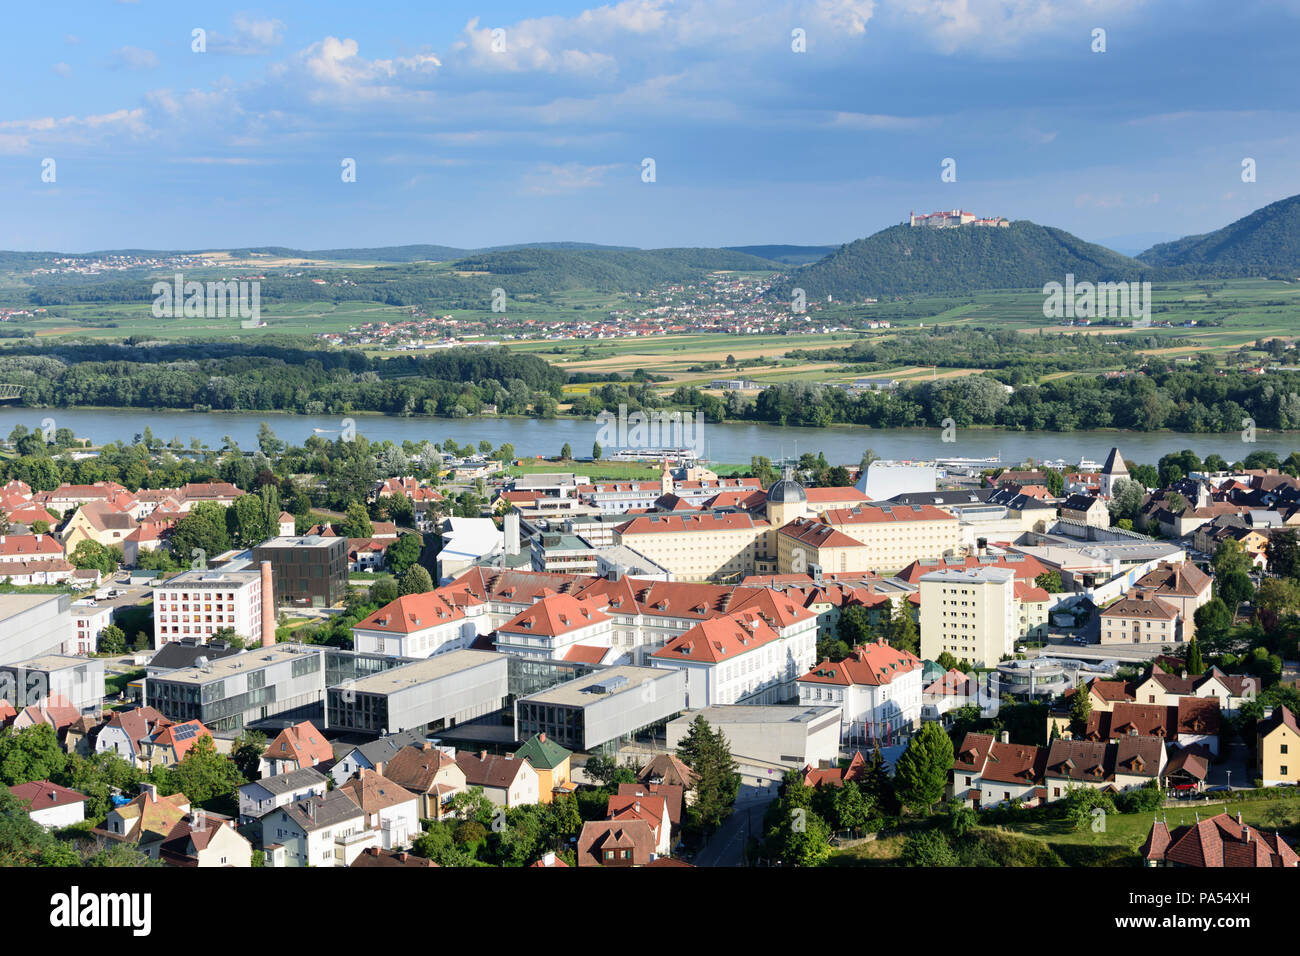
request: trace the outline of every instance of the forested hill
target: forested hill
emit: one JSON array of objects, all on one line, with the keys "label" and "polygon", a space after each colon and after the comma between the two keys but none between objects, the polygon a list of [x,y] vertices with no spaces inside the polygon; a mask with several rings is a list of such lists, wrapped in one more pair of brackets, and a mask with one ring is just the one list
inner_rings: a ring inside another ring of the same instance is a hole
[{"label": "forested hill", "polygon": [[472,255],[455,262],[456,271],[522,279],[526,286],[551,286],[546,291],[556,288],[590,288],[602,291],[641,291],[666,282],[686,282],[712,271],[770,271],[782,268],[777,262],[740,252],[710,248],[675,248],[648,250],[563,250],[532,248]]},{"label": "forested hill", "polygon": [[901,224],[840,247],[833,254],[794,273],[772,293],[787,299],[795,286],[804,290],[808,301],[824,301],[828,294],[841,301],[883,296],[1015,288],[1040,288],[1049,281],[1063,282],[1068,272],[1078,281],[1135,281],[1150,277],[1152,267],[1059,229],[1021,220],[1004,227],[915,228]]},{"label": "forested hill", "polygon": [[1191,278],[1205,276],[1222,278],[1260,276],[1294,280],[1300,273],[1300,196],[1292,196],[1264,207],[1216,231],[1156,245],[1142,253],[1139,258],[1174,276]]}]

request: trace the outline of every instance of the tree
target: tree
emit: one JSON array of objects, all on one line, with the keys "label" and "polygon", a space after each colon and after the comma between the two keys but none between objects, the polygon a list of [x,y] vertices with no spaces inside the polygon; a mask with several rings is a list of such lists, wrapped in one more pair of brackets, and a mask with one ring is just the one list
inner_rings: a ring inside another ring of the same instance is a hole
[{"label": "tree", "polygon": [[738,794],[740,778],[727,741],[720,730],[715,732],[701,713],[695,719],[679,745],[677,755],[695,774],[694,790],[695,800],[689,811],[694,825],[707,830],[716,829],[729,814]]},{"label": "tree", "polygon": [[897,650],[909,652],[915,654],[919,652],[919,631],[916,618],[909,603],[904,602],[893,617],[886,630],[886,639],[890,646]]},{"label": "tree", "polygon": [[98,643],[98,653],[117,655],[125,653],[127,648],[125,632],[115,624],[110,624],[105,626],[101,632]]},{"label": "tree", "polygon": [[1221,597],[1214,597],[1195,611],[1194,620],[1197,635],[1209,645],[1224,640],[1233,622],[1233,615]]},{"label": "tree", "polygon": [[392,577],[381,577],[371,585],[369,592],[369,602],[382,607],[397,599],[400,595],[397,582]]},{"label": "tree", "polygon": [[947,781],[947,776],[953,765],[954,749],[950,739],[937,723],[927,722],[912,738],[897,762],[895,772],[895,784],[899,798],[904,805],[914,810],[923,806],[928,813],[942,797]]},{"label": "tree", "polygon": [[398,585],[399,596],[425,593],[433,590],[433,583],[429,572],[422,566],[418,564],[412,564],[400,577]]},{"label": "tree", "polygon": [[1107,505],[1113,522],[1123,519],[1134,519],[1141,507],[1145,492],[1143,486],[1135,480],[1121,478],[1115,482],[1112,499]]},{"label": "tree", "polygon": [[837,625],[838,639],[850,647],[870,641],[873,635],[869,612],[865,606],[860,604],[854,604],[842,609]]},{"label": "tree", "polygon": [[775,825],[767,832],[767,850],[787,865],[798,867],[815,867],[821,865],[829,856],[831,831],[829,826],[819,815],[804,807],[785,807],[783,801],[778,801],[773,807],[781,814]]},{"label": "tree", "polygon": [[1044,474],[1046,481],[1046,486],[1050,495],[1055,498],[1061,498],[1064,492],[1064,478],[1060,471],[1052,469],[1044,469]]},{"label": "tree", "polygon": [[1270,537],[1265,551],[1270,572],[1285,578],[1293,578],[1300,577],[1300,539],[1295,530],[1287,528],[1276,532]]},{"label": "tree", "polygon": [[155,773],[161,791],[165,788],[168,794],[182,792],[188,797],[192,805],[201,807],[215,799],[232,797],[239,786],[246,782],[235,762],[224,755],[217,753],[211,735],[203,734],[193,745],[179,763]]},{"label": "tree", "polygon": [[1189,674],[1195,675],[1199,675],[1205,672],[1206,666],[1203,660],[1199,644],[1195,638],[1192,638],[1188,645],[1187,650],[1186,667]]},{"label": "tree", "polygon": [[1085,733],[1091,711],[1092,705],[1090,692],[1084,681],[1080,680],[1074,689],[1074,693],[1071,697],[1070,710],[1070,723],[1072,735],[1077,738],[1081,738]]},{"label": "tree", "polygon": [[1046,571],[1035,578],[1035,585],[1048,593],[1060,593],[1064,590],[1059,571]]},{"label": "tree", "polygon": [[851,830],[856,834],[879,822],[879,816],[875,811],[874,803],[864,794],[854,781],[847,781],[839,788],[833,788],[833,800],[834,822],[838,828]]},{"label": "tree", "polygon": [[1213,561],[1214,573],[1216,577],[1224,577],[1236,571],[1246,575],[1251,569],[1251,560],[1239,542],[1231,538],[1225,538],[1216,549]]},{"label": "tree", "polygon": [[593,444],[592,457],[594,461],[599,461],[603,455],[603,450],[601,445],[598,441]]},{"label": "tree", "polygon": [[424,543],[422,534],[411,533],[400,536],[397,541],[389,545],[385,553],[385,561],[388,569],[395,575],[400,575],[417,563],[423,551]]},{"label": "tree", "polygon": [[60,746],[53,728],[47,724],[38,724],[19,731],[9,728],[0,733],[0,782],[11,787],[18,784],[48,779],[62,772],[67,762],[67,757]]},{"label": "tree", "polygon": [[1268,611],[1277,617],[1281,617],[1300,611],[1300,582],[1290,578],[1280,577],[1270,577],[1263,581],[1255,595],[1255,605],[1262,610]]},{"label": "tree", "polygon": [[260,775],[260,761],[267,748],[266,735],[260,732],[245,730],[234,741],[232,745],[231,756],[240,773],[246,781],[256,780]]},{"label": "tree", "polygon": [[572,449],[570,444],[566,442],[562,447],[560,454],[561,460],[567,461],[572,459]]},{"label": "tree", "polygon": [[1254,594],[1255,589],[1253,583],[1247,573],[1241,570],[1233,570],[1222,576],[1216,574],[1215,581],[1217,594],[1230,609],[1236,609],[1243,603],[1250,601]]},{"label": "tree", "polygon": [[621,783],[636,783],[636,775],[627,767],[617,762],[613,756],[607,754],[595,753],[590,756],[584,766],[584,772],[587,777],[603,787],[615,786]]},{"label": "tree", "polygon": [[353,501],[347,505],[344,518],[340,529],[343,535],[349,538],[368,539],[373,537],[374,530],[368,514],[364,506],[358,501]]},{"label": "tree", "polygon": [[116,570],[118,562],[110,549],[91,539],[87,538],[78,543],[69,558],[70,564],[79,569],[90,569],[97,570],[106,575],[111,574]]}]

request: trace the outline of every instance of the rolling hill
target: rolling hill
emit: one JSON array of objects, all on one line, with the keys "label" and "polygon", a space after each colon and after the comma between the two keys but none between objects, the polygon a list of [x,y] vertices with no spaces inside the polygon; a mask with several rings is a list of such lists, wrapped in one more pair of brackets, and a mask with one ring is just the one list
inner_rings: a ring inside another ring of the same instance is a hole
[{"label": "rolling hill", "polygon": [[1063,281],[1068,272],[1080,281],[1138,281],[1154,271],[1150,266],[1057,229],[1021,219],[1004,228],[967,226],[944,229],[922,228],[898,225],[845,245],[828,256],[799,270],[772,292],[786,298],[795,287],[804,289],[809,301],[822,300],[829,294],[842,301],[870,297],[980,290],[1040,288],[1049,281]]},{"label": "rolling hill", "polygon": [[1300,275],[1300,194],[1272,203],[1216,231],[1155,245],[1137,257],[1176,277],[1241,277],[1264,276],[1293,280]]}]

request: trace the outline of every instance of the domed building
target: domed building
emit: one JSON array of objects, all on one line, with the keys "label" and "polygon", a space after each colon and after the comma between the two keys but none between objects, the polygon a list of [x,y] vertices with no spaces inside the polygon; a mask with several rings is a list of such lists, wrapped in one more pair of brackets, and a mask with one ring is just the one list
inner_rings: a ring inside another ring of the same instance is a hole
[{"label": "domed building", "polygon": [[802,485],[793,477],[793,470],[787,466],[783,471],[783,477],[771,485],[767,491],[766,508],[766,515],[773,528],[778,528],[795,519],[809,516],[806,492]]}]

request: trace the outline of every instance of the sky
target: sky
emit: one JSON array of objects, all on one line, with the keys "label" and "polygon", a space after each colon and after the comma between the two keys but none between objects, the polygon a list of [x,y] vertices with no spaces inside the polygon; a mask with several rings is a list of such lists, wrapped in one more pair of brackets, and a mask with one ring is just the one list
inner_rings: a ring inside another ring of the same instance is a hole
[{"label": "sky", "polygon": [[[6,4],[0,42],[6,77],[0,88],[0,249],[80,252],[116,248],[197,249],[274,245],[313,249],[430,243],[469,248],[525,242],[578,241],[643,247],[845,243],[907,219],[908,212],[955,208],[1048,224],[1133,253],[1156,241],[1216,229],[1268,203],[1300,192],[1299,0],[803,0],[629,0],[603,5],[571,0],[499,3],[296,0],[249,5],[167,0],[67,0],[57,4]],[[1243,182],[1242,163],[1253,159],[1254,182]]]}]

